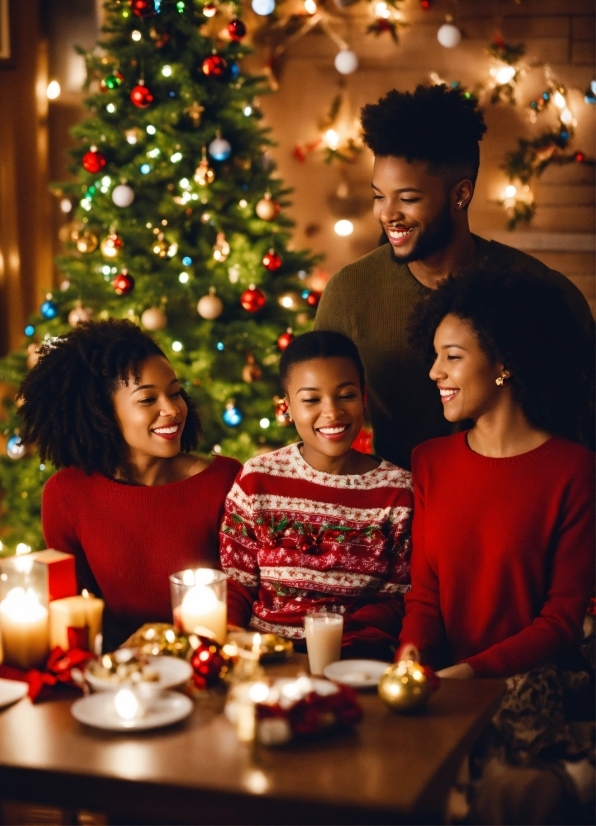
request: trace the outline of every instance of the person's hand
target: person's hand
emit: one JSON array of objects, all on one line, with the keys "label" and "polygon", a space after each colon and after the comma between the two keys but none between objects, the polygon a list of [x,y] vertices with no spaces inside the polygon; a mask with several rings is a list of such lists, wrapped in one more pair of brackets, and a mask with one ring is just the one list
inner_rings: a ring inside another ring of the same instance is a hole
[{"label": "person's hand", "polygon": [[471,667],[466,663],[461,663],[442,669],[436,673],[440,678],[455,679],[468,679],[473,678],[474,673]]},{"label": "person's hand", "polygon": [[395,662],[406,661],[414,661],[418,662],[420,658],[419,653],[417,649],[414,645],[409,643],[404,643],[398,650],[395,658]]}]

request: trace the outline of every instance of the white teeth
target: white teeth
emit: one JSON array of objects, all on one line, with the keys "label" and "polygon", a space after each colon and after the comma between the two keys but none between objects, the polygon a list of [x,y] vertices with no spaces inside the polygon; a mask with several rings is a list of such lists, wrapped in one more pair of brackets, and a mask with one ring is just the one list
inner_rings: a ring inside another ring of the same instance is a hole
[{"label": "white teeth", "polygon": [[165,434],[167,435],[175,433],[178,431],[178,425],[174,425],[174,426],[158,428],[154,429],[154,432],[158,434]]},{"label": "white teeth", "polygon": [[451,396],[456,394],[456,393],[460,391],[456,389],[440,389],[440,393],[441,397]]},{"label": "white teeth", "polygon": [[319,428],[320,432],[326,435],[332,435],[341,433],[346,430],[348,426],[335,427]]},{"label": "white teeth", "polygon": [[392,238],[399,239],[405,237],[413,232],[413,228],[411,228],[406,230],[402,230],[388,229],[388,233]]}]

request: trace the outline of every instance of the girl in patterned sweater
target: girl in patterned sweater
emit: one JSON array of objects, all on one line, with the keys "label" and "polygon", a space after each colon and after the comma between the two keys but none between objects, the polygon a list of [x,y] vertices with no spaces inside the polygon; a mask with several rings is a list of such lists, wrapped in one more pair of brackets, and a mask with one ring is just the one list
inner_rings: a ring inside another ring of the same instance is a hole
[{"label": "girl in patterned sweater", "polygon": [[410,473],[386,461],[352,449],[364,421],[364,371],[354,342],[338,332],[316,331],[296,338],[285,350],[280,361],[280,377],[289,416],[303,441],[247,461],[228,496],[221,531],[221,562],[228,575],[228,622],[301,641],[305,614],[319,611],[340,612],[344,618],[343,655],[389,657],[401,626],[404,592],[408,589],[412,495]]}]

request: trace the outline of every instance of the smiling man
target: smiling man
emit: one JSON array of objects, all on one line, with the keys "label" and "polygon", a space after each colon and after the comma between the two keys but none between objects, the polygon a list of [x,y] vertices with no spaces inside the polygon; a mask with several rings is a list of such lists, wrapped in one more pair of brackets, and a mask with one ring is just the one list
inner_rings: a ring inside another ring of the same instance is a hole
[{"label": "smiling man", "polygon": [[453,428],[444,418],[441,404],[428,374],[429,367],[418,358],[407,343],[407,321],[414,306],[447,276],[476,268],[529,273],[559,285],[562,300],[568,304],[586,340],[586,364],[592,364],[593,321],[587,302],[571,282],[530,256],[505,245],[483,239],[470,233],[468,214],[479,166],[479,143],[487,129],[476,102],[457,90],[448,90],[445,86],[418,87],[413,94],[391,91],[377,103],[362,108],[363,139],[375,156],[372,186],[374,212],[389,242],[336,273],[327,286],[317,312],[315,328],[336,330],[349,336],[357,345],[365,367],[370,414],[375,436],[375,451],[384,458],[403,467],[410,467],[410,451],[419,443],[433,437],[448,434]]}]

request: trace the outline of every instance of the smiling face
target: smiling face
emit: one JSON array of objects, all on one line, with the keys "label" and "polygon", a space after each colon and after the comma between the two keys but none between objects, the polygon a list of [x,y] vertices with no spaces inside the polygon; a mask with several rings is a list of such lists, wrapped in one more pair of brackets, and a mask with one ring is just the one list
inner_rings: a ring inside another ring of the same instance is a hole
[{"label": "smiling face", "polygon": [[436,358],[429,375],[437,383],[444,409],[444,415],[447,420],[455,422],[470,418],[476,421],[482,416],[496,411],[503,405],[508,395],[509,388],[497,386],[496,379],[501,376],[509,377],[509,373],[502,363],[492,361],[481,348],[477,336],[469,323],[451,314],[444,318],[437,328],[434,339]]},{"label": "smiling face", "polygon": [[289,411],[298,432],[303,441],[303,456],[309,464],[319,470],[328,470],[330,463],[350,453],[352,444],[360,431],[364,420],[364,405],[359,370],[349,358],[341,357],[315,358],[292,366],[287,379],[286,396],[289,406]]},{"label": "smiling face", "polygon": [[170,364],[165,357],[156,355],[148,358],[140,365],[138,385],[130,375],[128,384],[121,383],[113,395],[113,402],[116,419],[123,437],[129,449],[130,458],[133,463],[151,458],[174,458],[180,451],[180,442],[187,415],[187,405],[180,393],[180,384]]},{"label": "smiling face", "polygon": [[[403,157],[375,157],[373,179],[373,213],[385,231],[392,247],[395,259],[401,263],[408,263],[428,258],[445,248],[453,240],[454,230],[453,209],[459,209],[455,204],[459,194],[448,190],[442,177],[429,172],[427,163],[422,161],[409,162]],[[466,196],[465,203],[470,200]]]}]

